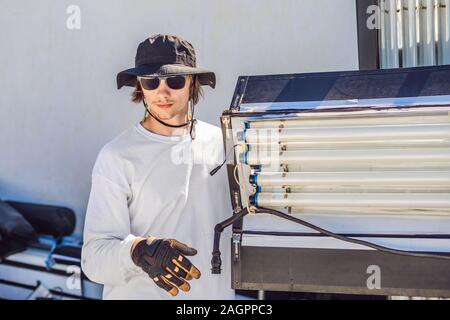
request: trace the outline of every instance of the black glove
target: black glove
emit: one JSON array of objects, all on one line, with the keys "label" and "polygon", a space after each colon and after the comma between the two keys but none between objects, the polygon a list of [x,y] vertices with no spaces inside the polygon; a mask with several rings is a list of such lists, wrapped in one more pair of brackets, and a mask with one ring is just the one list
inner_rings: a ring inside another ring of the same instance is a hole
[{"label": "black glove", "polygon": [[184,255],[191,256],[198,254],[196,250],[174,239],[160,239],[151,237],[140,241],[134,248],[131,253],[132,260],[135,264],[143,269],[153,280],[158,286],[167,291],[174,297],[179,293],[178,288],[186,292],[190,290],[190,286],[186,280],[196,279],[200,278],[201,273]]}]

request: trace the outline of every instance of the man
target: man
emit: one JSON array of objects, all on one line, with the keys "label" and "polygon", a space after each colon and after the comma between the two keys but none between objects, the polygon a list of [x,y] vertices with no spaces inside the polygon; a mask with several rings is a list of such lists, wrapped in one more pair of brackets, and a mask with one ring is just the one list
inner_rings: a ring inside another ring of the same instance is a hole
[{"label": "man", "polygon": [[134,67],[120,72],[117,77],[118,89],[124,85],[134,87],[133,102],[144,102],[145,110],[144,120],[125,131],[103,147],[98,156],[92,172],[92,186],[86,214],[82,255],[82,267],[85,274],[93,281],[104,284],[103,298],[108,299],[227,299],[234,298],[234,292],[231,288],[229,247],[223,242],[223,271],[221,275],[212,275],[210,269],[211,254],[215,224],[227,218],[231,213],[225,169],[212,176],[208,173],[224,159],[222,136],[220,128],[194,119],[194,107],[201,94],[201,85],[215,86],[215,76],[213,72],[196,67],[196,58],[193,46],[187,41],[176,36],[159,34],[151,37],[139,44]]}]

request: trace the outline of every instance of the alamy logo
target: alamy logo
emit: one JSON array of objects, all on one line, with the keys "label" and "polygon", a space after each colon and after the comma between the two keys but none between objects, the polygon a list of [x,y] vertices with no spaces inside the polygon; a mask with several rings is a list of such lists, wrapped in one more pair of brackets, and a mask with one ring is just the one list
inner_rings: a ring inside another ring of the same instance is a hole
[{"label": "alamy logo", "polygon": [[70,30],[79,30],[81,27],[81,10],[79,6],[77,5],[69,5],[66,10],[66,14],[70,14],[69,15],[66,21],[66,27]]},{"label": "alamy logo", "polygon": [[369,265],[365,273],[370,274],[366,282],[367,288],[371,290],[376,289],[381,289],[381,270],[379,266],[375,265]]},{"label": "alamy logo", "polygon": [[380,7],[376,5],[372,5],[367,7],[366,13],[370,15],[369,16],[366,21],[366,25],[369,30],[380,29]]}]

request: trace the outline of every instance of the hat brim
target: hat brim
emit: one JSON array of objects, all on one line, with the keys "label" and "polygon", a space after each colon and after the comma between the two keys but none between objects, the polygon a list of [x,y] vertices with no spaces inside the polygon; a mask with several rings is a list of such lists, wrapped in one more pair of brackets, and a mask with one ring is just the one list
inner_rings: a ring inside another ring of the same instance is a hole
[{"label": "hat brim", "polygon": [[180,75],[198,75],[198,78],[201,85],[208,85],[213,88],[215,88],[216,80],[214,72],[201,68],[191,67],[178,64],[155,65],[151,64],[148,64],[124,70],[117,74],[117,88],[119,89],[124,86],[134,87],[136,84],[137,76],[157,76]]}]

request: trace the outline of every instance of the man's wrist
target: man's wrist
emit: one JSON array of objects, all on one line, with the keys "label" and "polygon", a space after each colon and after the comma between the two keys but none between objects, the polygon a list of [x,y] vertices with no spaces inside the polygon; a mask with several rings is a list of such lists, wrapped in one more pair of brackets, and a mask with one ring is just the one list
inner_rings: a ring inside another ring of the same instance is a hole
[{"label": "man's wrist", "polygon": [[131,247],[130,253],[132,253],[134,249],[138,243],[144,240],[146,240],[146,238],[142,237],[137,237],[133,242],[133,243]]}]

